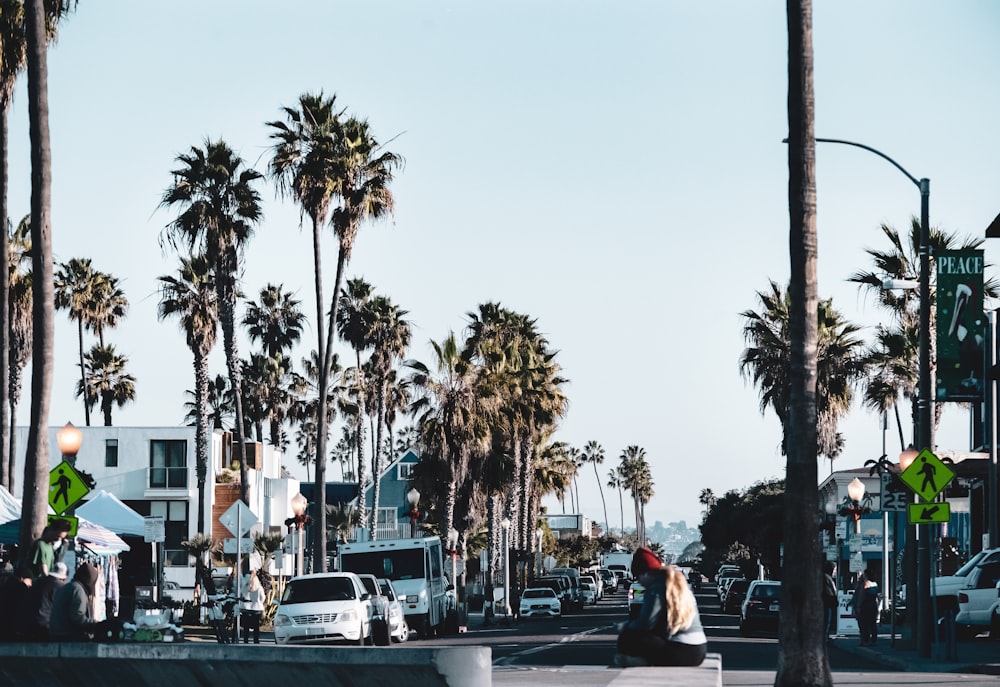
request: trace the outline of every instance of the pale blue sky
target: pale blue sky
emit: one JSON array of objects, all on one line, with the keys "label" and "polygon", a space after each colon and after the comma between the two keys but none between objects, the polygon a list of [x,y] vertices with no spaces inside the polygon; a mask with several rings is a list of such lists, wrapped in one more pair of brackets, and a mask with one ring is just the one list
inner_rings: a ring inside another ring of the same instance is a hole
[{"label": "pale blue sky", "polygon": [[[306,90],[332,93],[407,160],[395,184],[396,221],[364,227],[349,268],[410,312],[415,331],[411,356],[429,360],[428,341],[463,329],[466,313],[489,299],[536,317],[564,366],[571,406],[558,437],[577,446],[596,439],[608,453],[601,480],[627,444],[643,446],[653,466],[656,493],[647,519],[700,521],[699,490],[708,487],[719,493],[783,474],[775,416],[760,417],[756,393],[738,375],[743,310],[756,307],[755,291],[787,279],[786,32],[784,1],[579,1],[210,2],[179,0],[170,3],[84,2],[65,24],[48,60],[53,169],[53,239],[56,260],[84,257],[121,279],[132,306],[127,320],[107,337],[129,360],[138,381],[138,402],[113,414],[117,425],[179,424],[185,389],[192,388],[191,358],[176,322],[156,321],[156,276],[175,272],[176,257],[161,254],[157,236],[174,215],[156,208],[178,153],[220,136],[262,172],[267,164],[268,122]],[[931,222],[948,230],[979,236],[1000,210],[999,4],[991,1],[816,1],[814,13],[816,135],[854,140],[885,151],[916,177],[931,178]],[[862,150],[821,144],[817,151],[820,292],[860,325],[877,326],[881,314],[844,279],[869,264],[863,249],[884,246],[878,227],[884,222],[902,229],[919,210],[919,190],[889,164]],[[298,209],[262,185],[266,216],[246,257],[245,292],[254,296],[266,282],[283,283],[314,313],[309,232],[299,230]],[[75,334],[64,313],[58,314],[51,424],[83,423],[82,407],[71,396],[77,375]],[[29,210],[26,98],[20,83],[10,121],[10,208],[15,221]],[[841,426],[848,442],[840,464],[849,468],[881,454],[880,419],[859,407]],[[943,448],[967,449],[965,413],[949,408],[938,441]],[[604,519],[592,468],[580,480],[585,514]],[[618,498],[608,494],[610,521],[618,527]],[[987,261],[1000,264],[995,247],[987,246]],[[330,239],[324,247],[332,267],[335,248]],[[220,351],[212,372],[224,370]]]}]

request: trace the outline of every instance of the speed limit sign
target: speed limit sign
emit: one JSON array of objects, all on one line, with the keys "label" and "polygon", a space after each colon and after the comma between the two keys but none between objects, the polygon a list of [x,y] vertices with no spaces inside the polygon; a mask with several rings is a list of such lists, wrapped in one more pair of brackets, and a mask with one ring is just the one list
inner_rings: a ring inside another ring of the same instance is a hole
[{"label": "speed limit sign", "polygon": [[905,512],[909,503],[912,503],[912,494],[906,490],[897,476],[891,473],[886,472],[881,475],[881,505],[880,510],[885,511]]}]

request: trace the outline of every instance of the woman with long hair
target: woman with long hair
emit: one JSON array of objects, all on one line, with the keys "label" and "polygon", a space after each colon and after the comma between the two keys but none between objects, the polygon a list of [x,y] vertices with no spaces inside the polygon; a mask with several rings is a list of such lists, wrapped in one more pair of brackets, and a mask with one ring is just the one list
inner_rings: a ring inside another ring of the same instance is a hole
[{"label": "woman with long hair", "polygon": [[682,572],[674,566],[665,566],[650,549],[643,547],[635,552],[632,563],[632,573],[644,587],[643,604],[637,618],[624,624],[618,639],[618,654],[615,658],[615,665],[698,666],[704,661],[707,651],[707,639],[701,624],[696,601]]}]

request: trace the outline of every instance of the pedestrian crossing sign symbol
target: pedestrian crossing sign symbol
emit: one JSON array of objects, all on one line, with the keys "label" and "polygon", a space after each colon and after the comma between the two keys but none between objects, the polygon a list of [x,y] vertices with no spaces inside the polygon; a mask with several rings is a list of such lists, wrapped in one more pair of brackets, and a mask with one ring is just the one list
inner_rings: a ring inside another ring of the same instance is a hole
[{"label": "pedestrian crossing sign symbol", "polygon": [[48,501],[54,512],[58,515],[62,514],[74,506],[91,491],[85,480],[71,464],[65,460],[50,471]]},{"label": "pedestrian crossing sign symbol", "polygon": [[924,501],[931,501],[955,478],[955,472],[928,449],[924,448],[909,467],[900,474],[900,479],[915,493]]}]

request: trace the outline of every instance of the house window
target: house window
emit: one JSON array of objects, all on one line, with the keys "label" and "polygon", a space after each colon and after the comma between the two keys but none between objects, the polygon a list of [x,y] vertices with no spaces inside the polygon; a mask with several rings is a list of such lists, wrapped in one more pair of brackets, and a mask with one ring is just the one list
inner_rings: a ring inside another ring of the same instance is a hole
[{"label": "house window", "polygon": [[118,439],[107,439],[105,443],[106,444],[105,451],[105,467],[118,467]]},{"label": "house window", "polygon": [[149,488],[185,488],[187,484],[187,471],[186,456],[187,442],[183,440],[152,440],[150,444],[151,449],[150,454]]},{"label": "house window", "polygon": [[165,565],[188,566],[188,554],[180,544],[188,538],[188,503],[184,501],[150,501],[150,515],[162,517],[164,521],[164,539],[163,546]]},{"label": "house window", "polygon": [[407,481],[411,478],[413,471],[414,463],[399,463],[397,467],[397,479]]}]

